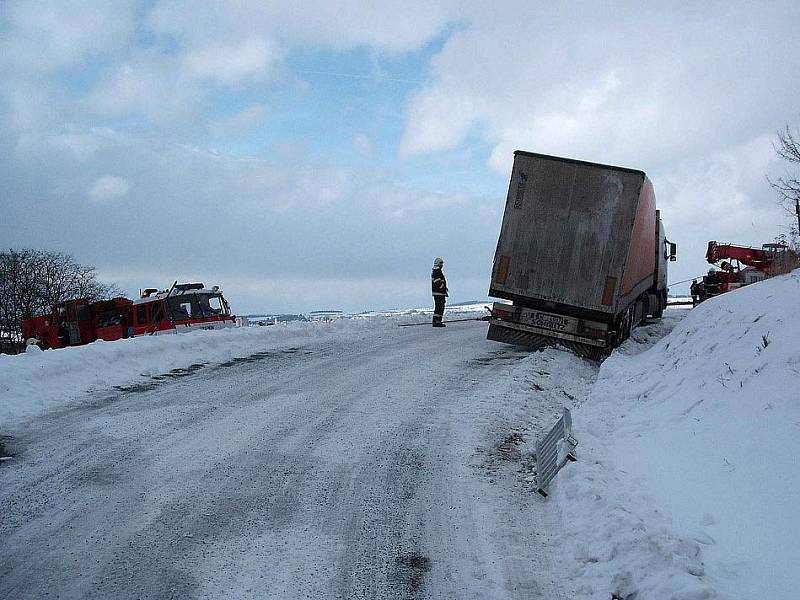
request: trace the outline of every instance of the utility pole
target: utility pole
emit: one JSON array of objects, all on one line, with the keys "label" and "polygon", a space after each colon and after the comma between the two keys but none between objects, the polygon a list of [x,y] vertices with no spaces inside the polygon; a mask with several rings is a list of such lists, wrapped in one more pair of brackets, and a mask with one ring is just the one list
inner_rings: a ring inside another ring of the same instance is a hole
[{"label": "utility pole", "polygon": [[796,197],[796,213],[798,220],[798,238],[800,238],[800,197]]}]

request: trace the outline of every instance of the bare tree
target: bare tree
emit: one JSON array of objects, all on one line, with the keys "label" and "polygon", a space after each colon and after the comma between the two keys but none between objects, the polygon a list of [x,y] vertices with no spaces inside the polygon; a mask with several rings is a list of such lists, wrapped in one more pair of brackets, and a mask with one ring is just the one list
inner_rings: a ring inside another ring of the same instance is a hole
[{"label": "bare tree", "polygon": [[110,298],[122,294],[116,286],[102,283],[98,280],[95,267],[82,265],[76,262],[72,256],[63,253],[41,252],[37,264],[37,273],[39,277],[40,289],[40,296],[47,307],[69,299],[84,298],[93,301]]},{"label": "bare tree", "polygon": [[70,254],[31,249],[9,250],[0,252],[0,352],[13,352],[22,348],[22,321],[51,311],[53,305],[71,299],[86,298],[92,301],[109,298],[122,294],[116,286],[102,283],[98,280],[95,268],[79,264]]},{"label": "bare tree", "polygon": [[800,168],[800,131],[794,131],[787,125],[784,130],[778,132],[778,139],[774,147],[778,156],[789,164],[790,169],[787,170],[786,175],[775,180],[768,178],[769,183],[779,194],[781,203],[786,211],[797,218],[797,226],[795,227],[793,218],[789,236],[796,241],[800,235],[800,180],[797,173]]}]

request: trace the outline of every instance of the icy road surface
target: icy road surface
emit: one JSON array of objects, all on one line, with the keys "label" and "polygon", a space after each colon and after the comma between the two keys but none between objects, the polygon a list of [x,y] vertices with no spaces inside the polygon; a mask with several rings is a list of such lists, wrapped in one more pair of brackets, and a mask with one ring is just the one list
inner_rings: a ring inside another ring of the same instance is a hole
[{"label": "icy road surface", "polygon": [[530,452],[541,427],[551,426],[561,406],[587,390],[597,371],[592,364],[557,349],[531,355],[485,340],[485,323],[466,322],[440,330],[424,327],[366,329],[363,340],[318,340],[301,347],[264,352],[221,364],[199,364],[137,385],[95,393],[76,406],[52,410],[15,429],[9,446],[16,458],[0,464],[0,598],[84,597],[440,598],[570,598],[550,535],[560,524],[552,504],[543,502],[533,491]]}]

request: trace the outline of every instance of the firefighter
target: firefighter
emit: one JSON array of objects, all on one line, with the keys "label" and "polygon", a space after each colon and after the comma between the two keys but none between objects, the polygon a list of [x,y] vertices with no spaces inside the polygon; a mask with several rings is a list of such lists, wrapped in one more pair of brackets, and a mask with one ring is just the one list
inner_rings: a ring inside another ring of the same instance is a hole
[{"label": "firefighter", "polygon": [[693,307],[697,305],[700,301],[700,286],[695,278],[690,286],[690,292],[692,299]]},{"label": "firefighter", "polygon": [[432,286],[432,292],[434,303],[434,310],[432,322],[432,327],[445,327],[446,325],[442,322],[444,314],[446,298],[448,294],[447,284],[442,269],[444,262],[442,258],[437,257],[434,261],[431,274]]},{"label": "firefighter", "polygon": [[61,347],[66,347],[70,345],[70,339],[69,330],[66,324],[63,321],[58,325],[57,336]]},{"label": "firefighter", "polygon": [[721,291],[721,280],[718,274],[714,269],[710,269],[706,278],[705,279],[705,287],[706,295],[709,296],[718,295]]}]

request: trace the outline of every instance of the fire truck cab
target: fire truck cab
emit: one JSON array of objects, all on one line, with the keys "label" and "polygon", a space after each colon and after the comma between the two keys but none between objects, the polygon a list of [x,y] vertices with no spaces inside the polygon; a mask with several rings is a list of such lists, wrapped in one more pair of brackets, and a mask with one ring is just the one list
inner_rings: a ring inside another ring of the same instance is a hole
[{"label": "fire truck cab", "polygon": [[155,291],[151,288],[144,290],[142,297],[133,302],[130,336],[179,332],[198,329],[217,329],[235,326],[235,319],[231,314],[230,308],[221,291],[216,285],[209,290],[201,283],[191,283],[179,284],[175,283],[169,290]]}]

